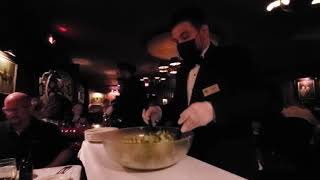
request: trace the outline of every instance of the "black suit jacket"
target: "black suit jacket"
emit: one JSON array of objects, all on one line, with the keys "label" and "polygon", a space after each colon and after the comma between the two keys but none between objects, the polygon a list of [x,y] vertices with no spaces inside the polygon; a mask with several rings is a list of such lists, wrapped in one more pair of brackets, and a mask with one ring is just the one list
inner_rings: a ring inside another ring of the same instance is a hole
[{"label": "black suit jacket", "polygon": [[43,168],[55,159],[62,150],[66,149],[69,145],[66,138],[62,135],[59,129],[56,125],[49,123],[44,122],[34,118],[31,118],[29,127],[23,131],[19,136],[11,126],[8,121],[0,122],[0,141],[1,145],[0,152],[0,159],[12,157],[17,159],[18,164],[24,158],[31,158],[34,168]]},{"label": "black suit jacket", "polygon": [[[250,64],[248,55],[241,49],[233,47],[214,47],[211,44],[201,64],[194,87],[190,103],[207,101],[211,103],[215,111],[216,117],[215,121],[206,126],[197,128],[193,130],[195,134],[194,139],[189,155],[225,169],[245,177],[250,177],[252,172],[256,169],[255,155],[254,148],[251,137],[252,133],[251,125],[251,121],[262,116],[266,113],[266,109],[268,94],[263,85],[259,85],[259,81],[262,81],[253,70]],[[180,113],[188,107],[187,96],[187,80],[190,70],[193,66],[183,63],[177,74],[175,96],[168,106],[163,108],[163,119],[164,119],[176,125]],[[208,96],[204,96],[203,89],[213,85],[218,85],[220,90],[219,92],[212,94]]]}]

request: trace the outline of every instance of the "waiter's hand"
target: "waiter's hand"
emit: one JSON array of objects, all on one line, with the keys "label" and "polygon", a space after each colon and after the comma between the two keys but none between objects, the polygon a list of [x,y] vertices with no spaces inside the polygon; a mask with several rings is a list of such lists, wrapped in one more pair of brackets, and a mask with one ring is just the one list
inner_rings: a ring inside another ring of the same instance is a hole
[{"label": "waiter's hand", "polygon": [[211,103],[207,102],[197,102],[192,104],[180,114],[180,117],[178,121],[178,124],[182,124],[181,131],[182,132],[187,132],[201,126],[205,126],[216,118],[214,109]]},{"label": "waiter's hand", "polygon": [[146,124],[149,124],[150,119],[152,124],[154,127],[160,120],[162,116],[162,111],[160,107],[161,106],[150,106],[146,109],[148,110],[143,109],[142,116],[143,119]]}]

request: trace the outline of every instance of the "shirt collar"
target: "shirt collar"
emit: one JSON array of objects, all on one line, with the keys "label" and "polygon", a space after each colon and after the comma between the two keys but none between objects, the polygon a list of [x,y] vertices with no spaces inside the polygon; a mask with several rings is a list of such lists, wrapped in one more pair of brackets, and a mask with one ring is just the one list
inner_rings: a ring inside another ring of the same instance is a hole
[{"label": "shirt collar", "polygon": [[207,51],[209,49],[210,43],[209,43],[206,48],[202,51],[201,56],[203,58],[204,58]]}]

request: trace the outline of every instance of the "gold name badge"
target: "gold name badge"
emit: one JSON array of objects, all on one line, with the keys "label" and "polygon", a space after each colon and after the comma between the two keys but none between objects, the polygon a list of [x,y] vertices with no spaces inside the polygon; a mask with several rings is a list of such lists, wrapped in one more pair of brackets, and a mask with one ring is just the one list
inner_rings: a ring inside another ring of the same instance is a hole
[{"label": "gold name badge", "polygon": [[220,91],[220,89],[218,84],[213,84],[215,85],[212,85],[208,87],[203,89],[202,91],[204,96],[206,97],[210,95],[214,94]]}]

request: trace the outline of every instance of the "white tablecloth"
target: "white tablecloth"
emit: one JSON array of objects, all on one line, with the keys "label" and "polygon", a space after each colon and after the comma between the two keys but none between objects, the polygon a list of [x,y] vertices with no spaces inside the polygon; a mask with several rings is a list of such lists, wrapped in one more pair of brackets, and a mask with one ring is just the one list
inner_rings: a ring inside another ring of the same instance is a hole
[{"label": "white tablecloth", "polygon": [[169,180],[173,179],[182,180],[214,180],[212,179],[221,180],[243,180],[243,178],[216,167],[203,162],[189,156],[179,162],[175,165],[165,169],[153,171],[145,171],[147,172],[130,170],[123,168],[118,164],[110,159],[107,154],[104,150],[103,144],[95,144],[84,141],[78,155],[84,166],[88,180],[155,180]]},{"label": "white tablecloth", "polygon": [[[50,176],[54,175],[65,166],[57,166],[59,167],[46,168],[38,169],[34,169],[33,174],[35,174],[38,176],[33,180],[37,180],[46,179],[48,177],[52,177]],[[73,180],[80,180],[81,172],[81,166],[79,165],[72,165],[72,166],[69,170],[65,171],[65,173],[63,175]]]}]

